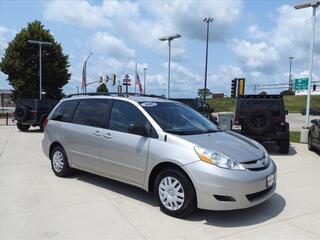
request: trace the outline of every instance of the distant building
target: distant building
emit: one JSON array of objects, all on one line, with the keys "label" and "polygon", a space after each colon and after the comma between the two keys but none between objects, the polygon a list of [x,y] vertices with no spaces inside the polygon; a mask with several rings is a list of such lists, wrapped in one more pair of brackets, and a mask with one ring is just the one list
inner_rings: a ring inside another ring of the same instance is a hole
[{"label": "distant building", "polygon": [[11,100],[11,95],[12,91],[10,90],[4,89],[0,89],[0,107],[14,107],[15,104],[14,103],[12,99]]},{"label": "distant building", "polygon": [[212,98],[223,98],[224,97],[224,93],[213,93],[212,96]]}]

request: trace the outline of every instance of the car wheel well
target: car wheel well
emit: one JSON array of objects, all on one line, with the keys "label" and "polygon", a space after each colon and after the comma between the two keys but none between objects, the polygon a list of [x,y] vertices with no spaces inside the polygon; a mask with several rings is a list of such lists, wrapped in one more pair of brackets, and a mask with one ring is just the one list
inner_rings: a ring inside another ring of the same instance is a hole
[{"label": "car wheel well", "polygon": [[50,147],[49,153],[49,157],[51,158],[52,150],[57,146],[59,146],[64,149],[60,143],[58,142],[53,142]]},{"label": "car wheel well", "polygon": [[179,165],[169,162],[163,162],[155,166],[152,170],[150,174],[148,185],[148,190],[149,192],[153,192],[154,182],[157,176],[163,169],[170,168],[174,168],[180,171],[188,178],[192,184],[192,186],[195,190],[195,188],[192,181],[188,175]]}]

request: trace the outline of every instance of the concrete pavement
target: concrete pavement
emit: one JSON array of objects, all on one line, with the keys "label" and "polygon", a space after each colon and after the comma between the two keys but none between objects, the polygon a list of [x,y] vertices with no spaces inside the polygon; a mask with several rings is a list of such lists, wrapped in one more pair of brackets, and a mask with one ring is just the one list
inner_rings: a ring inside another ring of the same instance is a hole
[{"label": "concrete pavement", "polygon": [[320,239],[320,155],[308,151],[306,145],[298,144],[293,144],[289,155],[280,155],[270,147],[269,148],[278,167],[278,187],[274,196],[268,201],[258,206],[249,209],[225,212],[197,210],[189,219],[176,219],[163,214],[155,204],[152,195],[134,187],[87,173],[79,172],[66,179],[55,177],[50,167],[50,162],[42,153],[40,144],[43,134],[37,131],[20,132],[14,127],[0,126],[0,240],[13,239],[144,239]]},{"label": "concrete pavement", "polygon": [[[306,116],[301,114],[302,113],[289,113],[286,117],[286,121],[289,122],[290,126],[290,131],[300,131],[301,129],[305,124],[305,122]],[[310,122],[313,119],[320,119],[320,116],[316,116],[310,115],[309,120],[310,118]]]}]

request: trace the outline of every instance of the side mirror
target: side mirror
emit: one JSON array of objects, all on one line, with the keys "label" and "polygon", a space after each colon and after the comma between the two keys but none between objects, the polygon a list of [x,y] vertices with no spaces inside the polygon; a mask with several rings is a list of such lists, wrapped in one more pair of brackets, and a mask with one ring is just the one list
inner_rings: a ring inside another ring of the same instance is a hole
[{"label": "side mirror", "polygon": [[285,115],[288,115],[288,110],[285,110]]},{"label": "side mirror", "polygon": [[212,123],[218,126],[217,116],[216,118],[216,116],[212,116],[210,113],[209,119]]},{"label": "side mirror", "polygon": [[145,126],[143,125],[136,124],[132,123],[134,124],[130,124],[128,128],[128,132],[132,134],[140,135],[146,137],[150,136],[149,135],[147,130]]},{"label": "side mirror", "polygon": [[210,113],[213,113],[214,112],[214,108],[210,108]]}]

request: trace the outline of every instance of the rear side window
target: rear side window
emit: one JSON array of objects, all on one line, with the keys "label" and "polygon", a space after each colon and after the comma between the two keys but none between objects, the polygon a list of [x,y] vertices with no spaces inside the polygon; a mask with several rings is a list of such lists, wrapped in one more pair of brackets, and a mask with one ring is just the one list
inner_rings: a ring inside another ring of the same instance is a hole
[{"label": "rear side window", "polygon": [[89,99],[85,100],[81,100],[74,114],[73,121],[73,123],[90,126],[95,127],[103,127],[105,122],[106,122],[106,117],[108,104],[108,100],[104,99]]},{"label": "rear side window", "polygon": [[69,100],[67,101],[63,101],[56,109],[53,114],[51,118],[51,120],[53,120],[65,122],[71,122],[74,111],[78,103],[78,101],[74,100]]},{"label": "rear side window", "polygon": [[132,104],[127,102],[121,101],[115,101],[113,104],[110,117],[109,124],[109,129],[122,132],[128,132],[128,127],[132,124],[146,125],[147,121],[146,117],[142,114],[140,110]]}]

